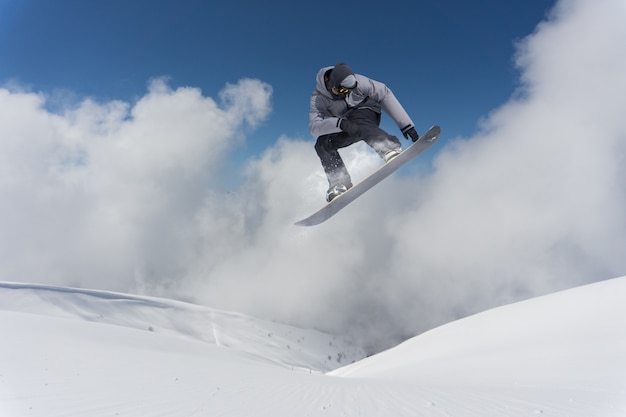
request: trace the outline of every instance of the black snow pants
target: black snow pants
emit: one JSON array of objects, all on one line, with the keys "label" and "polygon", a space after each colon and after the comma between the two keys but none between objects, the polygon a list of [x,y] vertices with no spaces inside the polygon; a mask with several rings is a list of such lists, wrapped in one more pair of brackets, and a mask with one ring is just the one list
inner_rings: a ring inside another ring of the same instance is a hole
[{"label": "black snow pants", "polygon": [[400,148],[401,144],[398,138],[387,133],[379,127],[381,118],[381,114],[366,108],[358,108],[352,110],[344,117],[352,122],[356,123],[359,128],[359,133],[355,136],[351,136],[344,132],[340,132],[321,136],[317,138],[315,148],[328,179],[329,185],[331,188],[338,184],[342,184],[349,188],[352,186],[351,178],[339,153],[338,149],[346,147],[362,140],[372,147],[382,158],[389,150]]}]

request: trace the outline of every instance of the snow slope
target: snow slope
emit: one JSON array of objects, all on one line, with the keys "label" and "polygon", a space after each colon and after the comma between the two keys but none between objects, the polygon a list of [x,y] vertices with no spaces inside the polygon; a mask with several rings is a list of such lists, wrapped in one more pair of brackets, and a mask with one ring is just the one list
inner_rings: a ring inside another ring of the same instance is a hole
[{"label": "snow slope", "polygon": [[298,329],[245,316],[169,300],[104,292],[0,282],[0,416],[84,416],[397,416],[626,416],[626,284],[623,277],[495,309],[434,329],[385,352],[340,368],[363,357],[361,352],[345,340],[311,330]]}]

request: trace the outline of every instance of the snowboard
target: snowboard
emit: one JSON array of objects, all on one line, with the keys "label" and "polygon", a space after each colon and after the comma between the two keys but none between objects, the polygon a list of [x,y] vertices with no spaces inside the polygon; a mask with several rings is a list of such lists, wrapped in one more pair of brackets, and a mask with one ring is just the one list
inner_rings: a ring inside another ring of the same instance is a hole
[{"label": "snowboard", "polygon": [[383,165],[367,177],[359,182],[342,194],[336,197],[318,211],[310,216],[295,223],[295,225],[302,226],[310,226],[317,225],[327,220],[360,196],[384,179],[393,173],[405,164],[425,151],[436,142],[440,134],[441,130],[439,126],[433,126],[422,136],[414,143],[402,152],[396,157]]}]

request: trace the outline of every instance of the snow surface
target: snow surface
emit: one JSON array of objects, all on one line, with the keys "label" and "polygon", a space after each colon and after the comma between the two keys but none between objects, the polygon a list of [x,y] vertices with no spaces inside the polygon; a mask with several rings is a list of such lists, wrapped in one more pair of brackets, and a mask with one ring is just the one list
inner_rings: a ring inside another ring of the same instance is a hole
[{"label": "snow surface", "polygon": [[169,300],[71,288],[0,282],[0,417],[38,416],[275,416],[572,416],[626,416],[626,280],[626,276],[494,309],[436,328],[387,351],[362,360],[364,352],[340,337],[260,320],[247,316]]}]

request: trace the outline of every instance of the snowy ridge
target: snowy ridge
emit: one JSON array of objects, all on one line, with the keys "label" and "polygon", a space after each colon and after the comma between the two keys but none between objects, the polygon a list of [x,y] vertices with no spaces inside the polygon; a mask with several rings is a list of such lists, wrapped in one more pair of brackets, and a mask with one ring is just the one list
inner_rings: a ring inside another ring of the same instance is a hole
[{"label": "snowy ridge", "polygon": [[[610,388],[620,383],[626,388],[626,373],[615,381],[608,378],[614,365],[626,370],[626,302],[626,277],[601,282],[489,310],[439,327],[409,340],[394,348],[330,373],[339,376],[413,379],[417,376],[426,381],[438,380],[443,375],[456,374],[455,382],[473,385],[483,380],[503,385],[509,383],[520,385],[553,387],[563,381],[570,387],[579,384],[583,387],[593,380],[595,388]],[[497,365],[498,374],[481,372]],[[618,358],[618,362],[606,362],[605,357]]]},{"label": "snowy ridge", "polygon": [[[491,417],[516,416],[624,417],[626,410],[626,308],[626,276],[494,309],[436,328],[387,351],[325,374],[312,371],[330,365],[328,356],[358,352],[347,344],[338,349],[340,339],[317,332],[297,329],[244,316],[168,300],[96,291],[22,284],[0,284],[0,333],[4,336],[0,348],[0,416],[84,417],[125,416],[427,416]],[[336,349],[328,355],[331,343]]]},{"label": "snowy ridge", "polygon": [[313,330],[300,329],[290,326],[258,319],[237,313],[223,311],[172,300],[102,291],[32,284],[0,283],[0,310],[39,314],[51,317],[82,320],[152,332],[167,336],[187,338],[246,353],[288,367],[299,367],[314,371],[327,371],[362,359],[366,355],[346,339]]}]

